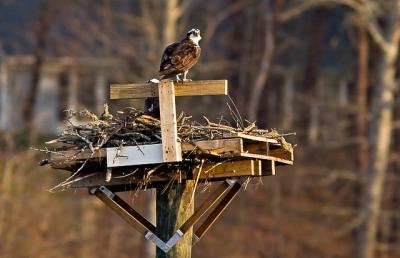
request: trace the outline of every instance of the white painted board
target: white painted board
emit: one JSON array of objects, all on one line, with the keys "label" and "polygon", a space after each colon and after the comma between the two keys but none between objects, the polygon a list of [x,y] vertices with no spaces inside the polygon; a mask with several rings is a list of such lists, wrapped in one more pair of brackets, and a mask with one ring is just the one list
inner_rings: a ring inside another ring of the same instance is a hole
[{"label": "white painted board", "polygon": [[152,164],[163,163],[163,151],[162,144],[150,144],[148,145],[131,146],[127,146],[120,148],[107,148],[107,167],[113,167],[130,166],[148,164]]}]

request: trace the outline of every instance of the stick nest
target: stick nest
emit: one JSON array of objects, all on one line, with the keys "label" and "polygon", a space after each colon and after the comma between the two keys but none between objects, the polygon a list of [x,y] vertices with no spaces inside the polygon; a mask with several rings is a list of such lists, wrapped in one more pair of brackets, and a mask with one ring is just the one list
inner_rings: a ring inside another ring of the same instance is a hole
[{"label": "stick nest", "polygon": [[[84,150],[88,149],[93,152],[101,148],[110,147],[132,146],[161,143],[161,137],[160,120],[154,118],[145,114],[141,111],[130,107],[117,112],[113,116],[109,112],[106,104],[103,113],[99,116],[87,110],[77,112],[68,110],[67,126],[56,139],[46,142],[47,145],[62,145],[62,148],[57,148],[51,151],[74,150]],[[239,121],[235,121],[236,125],[234,128],[227,120],[221,118],[215,124],[205,117],[202,123],[191,120],[191,116],[186,116],[182,113],[177,119],[178,141],[183,142],[190,142],[202,140],[222,139],[224,134],[239,132],[254,136],[259,136],[271,139],[276,139],[284,146],[290,145],[285,141],[284,137],[275,130],[266,130],[258,129],[255,124],[247,122],[245,126]],[[78,123],[73,121],[88,121],[83,123]]]},{"label": "stick nest", "polygon": [[[74,182],[80,178],[85,178],[79,173],[88,165],[88,161],[98,153],[100,149],[108,147],[138,146],[146,144],[152,144],[161,143],[161,124],[159,120],[145,114],[141,111],[131,107],[118,111],[114,115],[110,114],[106,103],[104,110],[100,116],[98,116],[88,110],[76,111],[68,110],[67,125],[57,138],[45,143],[48,147],[44,149],[35,149],[37,150],[60,157],[58,163],[48,159],[44,159],[40,164],[42,165],[50,163],[53,168],[65,169],[73,171],[73,174],[63,182],[51,189],[67,188]],[[222,117],[216,122],[211,122],[208,118],[204,117],[204,122],[199,122],[193,121],[191,117],[181,113],[177,119],[178,141],[183,142],[191,142],[201,140],[221,139],[227,134],[240,132],[248,135],[266,137],[264,138],[275,139],[281,144],[283,148],[289,148],[292,146],[285,141],[284,137],[275,130],[266,130],[258,129],[255,123],[245,122],[241,119],[237,112],[231,112],[235,126]],[[89,151],[93,154],[85,160],[78,160],[77,156],[81,153]],[[195,162],[195,154],[189,158],[185,158],[185,162]],[[73,156],[65,156],[64,151],[73,150]],[[149,166],[150,171],[155,172]],[[70,168],[68,164],[72,164]]]}]

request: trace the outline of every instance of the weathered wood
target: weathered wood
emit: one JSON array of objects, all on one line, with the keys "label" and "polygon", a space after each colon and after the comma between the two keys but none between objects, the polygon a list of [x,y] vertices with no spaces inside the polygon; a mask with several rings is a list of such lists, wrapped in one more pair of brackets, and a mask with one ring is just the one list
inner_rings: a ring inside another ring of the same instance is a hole
[{"label": "weathered wood", "polygon": [[79,151],[81,150],[74,150],[60,151],[56,153],[54,152],[50,153],[50,158],[49,156],[50,161],[55,162],[61,162],[66,160],[67,158],[71,160],[85,160],[89,158],[94,158],[92,159],[99,158],[105,158],[106,156],[106,148],[97,150],[93,153],[89,150]]},{"label": "weathered wood", "polygon": [[293,161],[283,159],[275,157],[264,155],[248,153],[243,153],[239,154],[239,157],[251,159],[265,160],[276,161],[278,164],[283,165],[281,164],[292,165],[293,163]]},{"label": "weathered wood", "polygon": [[285,160],[292,161],[293,164],[294,158],[293,148],[287,149],[283,149],[285,148],[279,147],[281,148],[269,149],[268,154],[268,156],[270,156]]},{"label": "weathered wood", "polygon": [[116,195],[111,199],[117,204],[133,217],[149,231],[153,232],[154,234],[156,231],[156,227],[150,222],[135,210],[127,203],[117,195]]},{"label": "weathered wood", "polygon": [[190,152],[194,151],[199,153],[219,156],[224,154],[231,153],[239,153],[243,152],[243,142],[241,138],[232,138],[228,139],[206,140],[196,141],[189,143],[188,142],[182,143],[182,152]]},{"label": "weathered wood", "polygon": [[[292,165],[294,161],[293,148],[284,147],[277,143],[271,143],[263,141],[257,141],[253,139],[235,138],[194,141],[193,142],[175,143],[181,146],[182,155],[189,153],[193,156],[196,155],[200,158],[208,158],[213,157],[219,159],[233,159],[237,160],[244,159],[255,159],[276,161],[278,165]],[[83,171],[102,171],[106,166],[106,149],[101,149],[93,153],[89,149],[82,152],[76,150],[71,150],[57,153],[50,153],[49,162],[53,168],[59,169],[63,169],[71,171],[76,171],[85,160],[91,158]],[[110,167],[125,166],[132,166],[133,169],[135,165],[164,163],[164,159],[161,159],[160,153],[156,154],[152,151],[147,152],[147,147],[153,145],[142,145],[138,146],[129,146],[123,147],[120,151],[118,159],[114,153],[108,157]],[[151,161],[145,158],[148,153]],[[116,163],[110,165],[110,161]],[[133,150],[131,154],[129,150]],[[118,148],[114,148],[116,151]]]},{"label": "weathered wood", "polygon": [[163,162],[177,162],[182,160],[180,145],[178,142],[177,131],[176,113],[175,100],[175,92],[173,83],[168,81],[161,81],[159,85],[159,95],[160,111],[161,131],[163,151]]},{"label": "weathered wood", "polygon": [[[175,96],[193,96],[216,95],[227,95],[227,80],[207,80],[205,81],[195,81],[179,83],[174,83]],[[136,84],[112,84],[110,87],[110,99],[136,99],[152,97],[159,97],[158,84],[150,83],[138,83]]]},{"label": "weathered wood", "polygon": [[[157,189],[157,196],[156,207],[157,213],[157,236],[162,240],[166,242],[187,219],[193,214],[194,208],[194,203],[191,199],[195,184],[194,180],[189,180],[182,183],[171,186],[164,192],[162,187]],[[161,249],[157,248],[156,255],[157,258],[191,258],[192,235],[192,228],[186,232],[186,233],[168,253],[164,253]]]},{"label": "weathered wood", "polygon": [[247,142],[243,147],[243,152],[250,153],[254,154],[267,155],[269,150],[269,144],[265,142],[250,141],[252,142]]},{"label": "weathered wood", "polygon": [[200,171],[200,178],[221,178],[243,176],[258,176],[262,174],[261,169],[261,161],[257,160],[252,160],[244,160],[225,162],[214,164],[216,163],[207,163],[202,166],[198,165],[193,168],[193,175],[195,179]]},{"label": "weathered wood", "polygon": [[247,135],[247,134],[239,132],[231,133],[228,132],[223,134],[223,138],[234,138],[239,137],[243,139],[245,141],[257,141],[273,143],[278,143],[278,141],[274,139],[271,139],[260,136]]},{"label": "weathered wood", "polygon": [[110,198],[102,192],[98,190],[96,190],[95,194],[98,198],[115,212],[123,219],[137,230],[144,235],[149,231],[155,232],[154,226],[134,210],[128,205],[119,198],[117,197],[118,202]]},{"label": "weathered wood", "polygon": [[[203,165],[199,179],[200,181],[211,179],[218,181],[223,180],[227,178],[241,176],[266,176],[275,174],[275,165],[274,161],[264,160],[240,160],[218,164],[220,163],[208,163]],[[109,182],[106,182],[105,172],[97,172],[86,176],[82,179],[72,184],[72,187],[78,188],[85,187],[94,187],[103,185],[106,186],[125,185],[130,186],[129,189],[138,187],[136,186],[143,182],[143,168],[138,168],[138,171],[135,167],[131,167],[128,169],[120,169],[114,170],[112,174],[113,176]],[[170,172],[161,174],[155,173],[149,180],[150,183],[167,182],[174,180],[176,181],[180,179],[183,180],[188,179],[188,175],[184,173],[177,173],[174,169]],[[197,164],[193,169],[193,178],[197,178],[200,168]],[[137,171],[134,173],[131,171]]]},{"label": "weathered wood", "polygon": [[184,233],[191,229],[194,224],[215,204],[224,193],[228,190],[230,186],[228,183],[224,181],[201,205],[195,212],[180,228],[180,230]]},{"label": "weathered wood", "polygon": [[[73,183],[72,187],[76,188],[89,187],[106,186],[125,185],[130,186],[134,189],[144,182],[143,176],[143,172],[131,173],[137,170],[133,167],[134,168],[127,170],[123,175],[120,170],[113,171],[113,176],[109,182],[105,182],[106,176],[105,171],[100,171],[86,176],[80,180]],[[168,182],[172,180],[176,180],[180,179],[184,180],[187,178],[185,173],[180,174],[173,172],[169,172],[171,173],[160,175],[152,175],[150,179],[149,178],[149,183]]]},{"label": "weathered wood", "polygon": [[241,185],[237,183],[236,182],[233,186],[223,198],[217,206],[199,227],[195,232],[196,243],[197,242],[198,242],[204,235],[218,218],[231,202],[241,189]]}]

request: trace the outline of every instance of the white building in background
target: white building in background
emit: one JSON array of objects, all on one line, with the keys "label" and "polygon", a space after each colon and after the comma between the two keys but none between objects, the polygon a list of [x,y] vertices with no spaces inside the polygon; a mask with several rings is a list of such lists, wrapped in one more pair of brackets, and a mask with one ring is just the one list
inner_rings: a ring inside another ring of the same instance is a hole
[{"label": "white building in background", "polygon": [[[124,66],[119,60],[92,58],[65,58],[50,58],[45,61],[42,67],[41,76],[37,93],[34,115],[35,127],[43,133],[56,133],[59,126],[63,119],[63,112],[67,109],[74,109],[87,108],[98,113],[102,112],[103,104],[107,102],[108,94],[108,83],[119,76],[118,72],[122,71]],[[35,59],[31,56],[10,56],[2,59],[0,63],[0,130],[11,131],[17,131],[23,129],[25,125],[23,115],[24,102],[27,101],[28,93],[31,86],[32,76],[32,70]]]}]

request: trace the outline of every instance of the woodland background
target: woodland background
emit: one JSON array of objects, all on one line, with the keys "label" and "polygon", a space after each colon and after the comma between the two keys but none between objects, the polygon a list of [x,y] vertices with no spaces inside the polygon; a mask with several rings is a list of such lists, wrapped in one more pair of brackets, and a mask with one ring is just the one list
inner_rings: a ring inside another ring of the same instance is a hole
[{"label": "woodland background", "polygon": [[[251,183],[198,245],[194,246],[194,257],[281,257],[289,258],[336,257],[400,257],[400,178],[398,173],[400,166],[400,99],[398,91],[400,24],[400,0],[222,0],[214,1],[186,0],[68,0],[0,0],[0,63],[14,56],[30,56],[32,60],[29,81],[18,94],[26,94],[22,101],[3,105],[0,113],[12,122],[19,106],[24,119],[24,127],[17,129],[4,128],[1,132],[0,177],[0,257],[50,257],[152,257],[152,250],[140,234],[132,230],[109,210],[82,189],[49,194],[48,189],[67,176],[64,172],[55,173],[48,168],[37,166],[41,156],[29,149],[54,136],[43,133],[34,126],[34,118],[47,110],[34,109],[45,63],[50,59],[69,58],[117,59],[123,63],[108,82],[141,82],[156,76],[162,51],[167,44],[182,38],[189,29],[196,27],[202,31],[202,60],[188,75],[193,79],[228,79],[230,95],[245,118],[264,128],[274,128],[283,133],[297,132],[296,136],[287,137],[288,141],[297,144],[295,151],[295,166],[277,170],[279,175]],[[229,119],[226,97],[204,97],[179,100],[179,110],[196,117],[203,115],[215,120],[222,115]],[[126,194],[125,198],[148,214],[152,192]],[[83,99],[92,97],[91,91],[83,91],[75,106],[92,108]],[[118,102],[111,105],[114,112],[119,107],[133,104],[140,107],[144,103]]]}]

